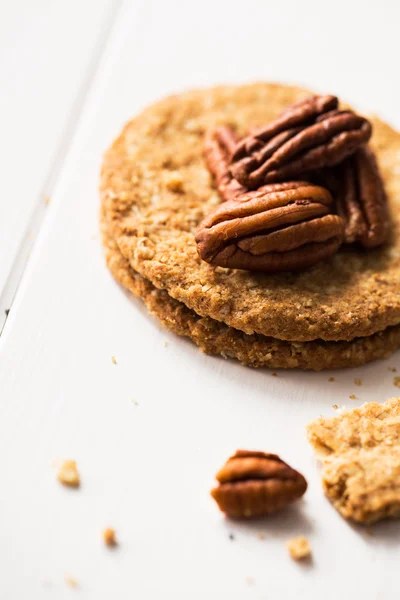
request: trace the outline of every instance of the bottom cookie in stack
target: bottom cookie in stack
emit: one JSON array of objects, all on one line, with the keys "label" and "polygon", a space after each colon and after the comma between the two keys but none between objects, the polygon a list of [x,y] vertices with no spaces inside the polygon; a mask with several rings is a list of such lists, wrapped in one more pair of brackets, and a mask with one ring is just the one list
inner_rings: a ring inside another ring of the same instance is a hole
[{"label": "bottom cookie in stack", "polygon": [[371,361],[388,357],[393,351],[400,347],[400,325],[388,328],[371,336],[360,337],[350,341],[327,342],[322,340],[307,342],[290,342],[257,334],[250,335],[209,317],[202,317],[182,303],[174,299],[164,290],[158,289],[148,280],[132,269],[128,261],[122,254],[113,236],[112,229],[104,213],[101,222],[107,265],[115,279],[133,294],[143,300],[151,314],[155,315],[161,322],[176,334],[190,338],[204,353],[234,358],[245,365],[253,367],[286,368],[297,368],[316,371],[359,366]]}]

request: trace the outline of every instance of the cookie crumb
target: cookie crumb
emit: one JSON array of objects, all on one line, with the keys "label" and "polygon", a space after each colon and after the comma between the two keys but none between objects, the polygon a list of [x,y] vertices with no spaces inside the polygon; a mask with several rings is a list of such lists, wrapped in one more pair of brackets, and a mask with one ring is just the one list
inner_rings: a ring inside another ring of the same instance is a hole
[{"label": "cookie crumb", "polygon": [[74,588],[78,588],[79,586],[79,585],[76,579],[75,579],[69,575],[66,574],[64,577],[65,582],[69,587]]},{"label": "cookie crumb", "polygon": [[62,462],[58,469],[57,478],[62,484],[71,487],[80,487],[80,477],[77,469],[76,462],[72,460],[67,460]]},{"label": "cookie crumb", "polygon": [[106,528],[103,532],[102,534],[103,538],[105,544],[110,547],[114,547],[118,545],[118,543],[116,537],[115,530],[111,528]]},{"label": "cookie crumb", "polygon": [[165,184],[168,190],[174,192],[183,192],[184,188],[184,181],[182,175],[177,171],[173,171],[165,175]]},{"label": "cookie crumb", "polygon": [[397,372],[397,369],[394,367],[388,367],[388,370],[392,372]]},{"label": "cookie crumb", "polygon": [[311,548],[307,538],[302,536],[298,536],[293,538],[287,542],[287,547],[291,557],[295,560],[302,560],[311,557]]},{"label": "cookie crumb", "polygon": [[260,540],[264,540],[265,538],[265,534],[261,533],[257,533],[257,538]]},{"label": "cookie crumb", "polygon": [[362,385],[362,381],[361,378],[355,378],[354,380],[354,384],[358,386],[361,386]]},{"label": "cookie crumb", "polygon": [[340,407],[336,404],[332,405],[332,406],[334,410],[338,410],[339,408]]},{"label": "cookie crumb", "polygon": [[271,375],[275,377],[277,377],[277,373],[276,372],[272,372]]},{"label": "cookie crumb", "polygon": [[400,387],[400,376],[396,376],[395,378],[394,376],[393,383],[396,387]]},{"label": "cookie crumb", "polygon": [[356,399],[357,399],[356,395],[352,394],[348,397],[353,400]]},{"label": "cookie crumb", "polygon": [[115,356],[112,356],[111,359],[113,364],[117,364],[117,362]]},{"label": "cookie crumb", "polygon": [[334,382],[335,380],[335,378],[333,377],[329,377],[328,380],[328,382]]}]

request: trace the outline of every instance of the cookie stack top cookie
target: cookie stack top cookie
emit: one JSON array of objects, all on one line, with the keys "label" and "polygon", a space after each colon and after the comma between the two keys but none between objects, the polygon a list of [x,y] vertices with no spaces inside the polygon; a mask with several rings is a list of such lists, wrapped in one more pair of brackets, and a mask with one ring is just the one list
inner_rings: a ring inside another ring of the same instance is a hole
[{"label": "cookie stack top cookie", "polygon": [[386,247],[368,252],[355,248],[343,248],[329,260],[300,273],[285,273],[269,275],[211,266],[199,259],[193,234],[199,223],[220,201],[203,158],[202,141],[205,131],[218,125],[232,125],[242,135],[250,128],[272,120],[290,104],[310,94],[306,91],[295,87],[266,84],[256,84],[239,87],[223,87],[192,92],[168,98],[150,107],[128,124],[105,156],[102,172],[101,187],[103,206],[119,248],[134,270],[200,315],[212,317],[246,333],[256,332],[279,339],[292,341],[331,340],[351,340],[360,336],[368,336],[400,322],[400,273],[397,205],[400,201],[400,185],[397,179],[400,154],[400,135],[377,118],[371,118],[374,132],[370,143],[377,156],[389,200],[393,223],[393,240]]}]

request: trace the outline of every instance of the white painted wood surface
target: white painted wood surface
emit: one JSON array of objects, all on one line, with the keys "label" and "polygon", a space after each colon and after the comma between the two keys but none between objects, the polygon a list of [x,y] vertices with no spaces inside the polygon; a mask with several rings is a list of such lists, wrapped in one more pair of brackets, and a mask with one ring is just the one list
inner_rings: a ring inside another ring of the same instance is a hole
[{"label": "white painted wood surface", "polygon": [[3,322],[4,310],[9,308],[32,245],[44,217],[59,172],[71,141],[91,79],[96,70],[119,3],[112,0],[33,0],[0,0],[0,159],[1,169],[0,232],[0,330]]},{"label": "white painted wood surface", "polygon": [[[397,599],[395,583],[399,560],[399,523],[382,523],[369,532],[345,523],[322,495],[317,466],[304,434],[305,423],[321,414],[333,414],[332,404],[355,406],[365,401],[386,399],[397,392],[388,366],[400,366],[399,352],[389,360],[354,370],[334,373],[336,381],[328,384],[329,373],[280,372],[276,379],[267,371],[253,371],[230,361],[204,356],[190,342],[176,338],[148,316],[140,302],[129,297],[112,279],[105,268],[98,233],[98,174],[102,154],[125,120],[150,101],[173,90],[221,82],[265,79],[298,82],[339,95],[400,125],[399,111],[400,87],[397,75],[399,4],[394,2],[340,2],[329,8],[313,0],[273,2],[191,2],[172,1],[125,2],[118,15],[85,98],[69,152],[63,162],[50,205],[0,341],[0,468],[2,487],[0,498],[0,596],[2,600],[82,597],[89,599],[110,598],[219,598],[242,599],[340,598]],[[223,519],[208,495],[215,472],[229,454],[240,446],[275,451],[304,473],[311,484],[303,502],[273,519],[250,524],[231,523]],[[81,490],[66,490],[57,483],[51,462],[58,457],[77,459],[82,479]],[[290,561],[285,546],[286,539],[299,534],[308,536],[314,551],[313,565],[304,567]],[[103,547],[100,531],[107,525],[116,528],[121,547],[112,552]],[[63,580],[66,573],[80,582],[77,590],[70,589]],[[363,387],[354,386],[355,377],[362,377]]]}]

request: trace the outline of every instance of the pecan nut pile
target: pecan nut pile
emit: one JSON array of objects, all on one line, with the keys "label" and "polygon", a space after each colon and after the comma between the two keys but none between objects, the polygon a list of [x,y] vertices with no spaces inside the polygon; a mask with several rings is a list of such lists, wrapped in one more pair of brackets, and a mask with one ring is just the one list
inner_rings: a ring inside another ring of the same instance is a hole
[{"label": "pecan nut pile", "polygon": [[231,173],[238,182],[249,189],[254,189],[263,184],[295,178],[307,172],[329,166],[336,165],[352,154],[362,144],[369,140],[372,130],[369,122],[351,111],[338,109],[338,99],[333,96],[313,96],[297,103],[283,113],[280,117],[246,137],[238,144],[232,155],[231,164]]},{"label": "pecan nut pile", "polygon": [[[338,109],[338,99],[334,96],[312,96],[293,105],[272,122],[240,140],[230,127],[220,126],[207,134],[204,149],[206,162],[223,202],[202,221],[195,235],[199,256],[208,263],[225,267],[270,273],[302,270],[332,256],[343,243],[356,243],[367,249],[374,248],[386,242],[390,232],[390,222],[385,191],[373,152],[366,145],[372,130],[369,122],[351,111]],[[306,176],[307,181],[294,180],[301,175]]]},{"label": "pecan nut pile", "polygon": [[342,241],[344,233],[344,220],[338,215],[331,214],[333,202],[331,194],[324,188],[303,182],[288,182],[285,183],[265,185],[258,190],[241,194],[221,204],[203,220],[198,229],[195,237],[199,254],[202,259],[210,263],[226,267],[273,273],[285,270],[298,270],[303,269],[331,256],[336,252]]},{"label": "pecan nut pile", "polygon": [[222,469],[216,475],[219,485],[211,491],[211,495],[217,503],[221,511],[230,517],[239,518],[257,517],[273,513],[301,497],[307,489],[307,482],[303,476],[284,462],[276,455],[262,452],[238,450],[226,463]]}]

